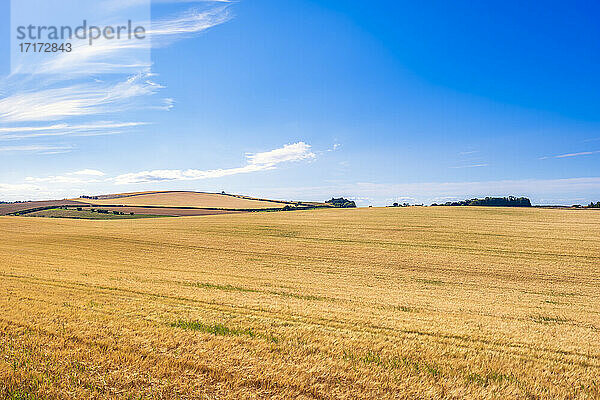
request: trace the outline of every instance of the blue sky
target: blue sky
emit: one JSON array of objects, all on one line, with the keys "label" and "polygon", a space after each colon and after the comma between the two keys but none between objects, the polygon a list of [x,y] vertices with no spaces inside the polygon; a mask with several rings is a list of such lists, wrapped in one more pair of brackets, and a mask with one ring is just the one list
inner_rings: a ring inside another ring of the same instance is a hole
[{"label": "blue sky", "polygon": [[[436,1],[295,1],[242,0],[234,2],[156,0],[152,5],[153,28],[158,32],[152,39],[152,64],[126,73],[119,70],[89,73],[75,62],[50,74],[11,74],[9,1],[0,2],[0,177],[0,200],[35,199],[142,190],[173,189],[228,192],[293,200],[321,200],[340,195],[355,199],[362,205],[385,205],[394,202],[428,203],[486,195],[526,195],[539,204],[574,204],[600,200],[600,27],[598,2]],[[144,0],[122,0],[118,4],[137,3]]]}]

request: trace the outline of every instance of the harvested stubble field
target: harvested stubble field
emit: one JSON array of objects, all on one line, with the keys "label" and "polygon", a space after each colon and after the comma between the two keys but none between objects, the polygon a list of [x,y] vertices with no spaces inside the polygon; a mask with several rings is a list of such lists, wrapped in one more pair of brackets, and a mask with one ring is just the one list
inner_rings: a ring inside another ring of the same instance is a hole
[{"label": "harvested stubble field", "polygon": [[277,213],[252,213],[200,217],[105,221],[65,220],[12,217],[0,217],[0,396],[12,398],[320,398],[599,398],[600,390],[600,213],[591,211],[483,208],[332,209]]}]

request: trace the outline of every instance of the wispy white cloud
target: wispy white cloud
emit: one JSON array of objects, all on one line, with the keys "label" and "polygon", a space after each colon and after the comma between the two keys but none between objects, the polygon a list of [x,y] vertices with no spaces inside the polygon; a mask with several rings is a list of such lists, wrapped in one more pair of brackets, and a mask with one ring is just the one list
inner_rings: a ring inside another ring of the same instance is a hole
[{"label": "wispy white cloud", "polygon": [[316,157],[311,150],[311,146],[303,142],[296,142],[270,151],[246,154],[247,163],[245,166],[223,169],[202,170],[194,169],[180,170],[176,169],[154,170],[122,174],[117,176],[109,177],[101,170],[86,168],[51,176],[33,177],[26,177],[23,184],[4,184],[6,192],[10,189],[13,197],[17,199],[32,198],[43,198],[50,193],[55,193],[55,196],[69,194],[73,196],[92,187],[106,188],[107,186],[172,181],[189,181],[223,177],[240,174],[245,174],[276,169],[280,164],[310,160]]},{"label": "wispy white cloud", "polygon": [[160,106],[157,107],[162,110],[169,111],[175,106],[175,100],[172,98],[165,98],[164,100],[163,98],[162,105]]},{"label": "wispy white cloud", "polygon": [[213,178],[219,178],[234,175],[262,171],[276,168],[274,166],[248,165],[244,167],[226,169],[206,170],[198,170],[194,169],[182,170],[161,170],[143,171],[135,173],[130,173],[117,176],[113,181],[117,184],[129,184],[168,181],[199,180]]},{"label": "wispy white cloud", "polygon": [[81,188],[76,188],[73,184],[68,184],[68,188],[64,188],[59,184],[40,184],[34,183],[6,184],[0,183],[0,200],[5,201],[47,200],[78,197],[80,193],[85,191]]},{"label": "wispy white cloud", "polygon": [[296,142],[298,143],[284,145],[282,148],[260,153],[251,153],[247,154],[247,159],[250,165],[266,165],[275,164],[288,161],[299,161],[301,160],[315,158],[315,154],[310,151],[311,146],[303,142]]},{"label": "wispy white cloud", "polygon": [[559,155],[554,158],[566,158],[582,156],[589,155],[600,154],[600,151],[586,151],[588,152],[584,152],[565,154]]},{"label": "wispy white cloud", "polygon": [[223,6],[203,11],[192,9],[185,12],[174,18],[164,19],[152,22],[152,28],[148,33],[152,41],[152,46],[163,46],[170,43],[172,40],[185,38],[226,22],[231,19],[231,15],[227,6]]},{"label": "wispy white cloud", "polygon": [[126,122],[122,123],[116,122],[101,121],[85,124],[67,124],[65,123],[41,126],[21,126],[0,128],[0,140],[7,140],[54,136],[65,136],[69,135],[78,136],[86,136],[105,135],[124,132],[123,130],[146,125],[148,123],[138,122]]},{"label": "wispy white cloud", "polygon": [[[146,5],[151,0],[104,0],[102,3],[102,7],[106,9],[119,10],[142,5]],[[231,3],[231,0],[152,0],[152,3],[157,4],[195,3],[197,4],[200,3]]]},{"label": "wispy white cloud", "polygon": [[[232,17],[226,1],[154,0],[161,3],[204,3],[201,9],[196,7],[178,15],[153,21],[145,21],[147,40],[141,41],[125,40],[113,41],[102,39],[95,42],[93,47],[73,39],[73,51],[69,53],[52,53],[33,69],[20,70],[18,64],[13,74],[0,79],[0,140],[20,140],[40,137],[105,135],[122,133],[147,124],[143,122],[90,121],[90,117],[112,120],[121,118],[115,116],[125,111],[136,110],[171,110],[175,104],[175,99],[154,96],[164,88],[150,72],[151,66],[149,57],[135,58],[142,53],[135,50],[149,50],[149,46],[155,47],[166,46],[174,41],[192,37],[227,21]],[[37,198],[44,197],[48,194],[69,193],[91,182],[107,182],[100,171],[82,170],[55,176],[38,178],[29,177],[26,184],[0,186],[0,192],[27,195]],[[0,152],[34,152],[48,154],[71,151],[71,146],[0,146]],[[119,7],[144,6],[148,0],[98,0],[95,5],[102,8],[110,3]],[[223,174],[242,173],[271,168],[265,165],[249,164],[244,167],[227,170]],[[219,176],[216,172],[190,170],[181,173],[186,179],[190,177]],[[34,74],[17,74],[26,70]],[[63,192],[54,184],[62,184]],[[131,76],[125,80],[123,73]]]},{"label": "wispy white cloud", "polygon": [[600,154],[600,151],[586,151],[584,152],[570,153],[558,155],[541,157],[539,158],[540,160],[551,159],[557,159],[568,158],[584,156],[599,154]]},{"label": "wispy white cloud", "polygon": [[224,169],[202,170],[193,169],[183,170],[159,170],[145,171],[123,174],[114,178],[114,182],[118,184],[126,184],[141,183],[163,181],[186,180],[197,180],[222,177],[275,169],[279,163],[294,162],[311,159],[315,159],[315,154],[311,152],[311,146],[303,142],[298,142],[293,144],[287,144],[281,148],[265,152],[246,154],[248,165],[240,167]]},{"label": "wispy white cloud", "polygon": [[90,46],[87,39],[71,39],[73,52],[59,52],[50,54],[32,70],[32,65],[26,65],[27,71],[39,74],[67,74],[71,76],[89,75],[91,71],[95,73],[126,73],[148,71],[151,67],[151,61],[149,57],[150,49],[167,46],[175,41],[189,38],[206,30],[229,21],[231,17],[228,6],[221,6],[203,10],[190,9],[178,15],[154,21],[140,21],[141,26],[150,28],[145,31],[145,39],[128,38],[114,39],[99,38]]},{"label": "wispy white cloud", "polygon": [[46,183],[51,183],[56,185],[65,184],[73,185],[74,184],[89,184],[102,182],[106,180],[100,178],[105,177],[105,173],[99,170],[88,168],[70,172],[59,175],[55,175],[43,177],[26,177],[25,181],[27,185]]},{"label": "wispy white cloud", "polygon": [[57,175],[45,177],[26,177],[25,182],[30,184],[37,183],[51,183],[55,185],[60,184],[85,184],[98,183],[102,181],[93,177],[88,176],[84,176],[69,174],[65,174],[63,175]]},{"label": "wispy white cloud", "polygon": [[21,146],[0,146],[0,153],[21,152],[26,152],[43,153],[48,154],[49,152],[53,153],[60,152],[64,152],[72,150],[72,147],[68,146],[59,146],[37,145],[25,145]]},{"label": "wispy white cloud", "polygon": [[334,143],[332,147],[324,151],[327,152],[332,152],[336,151],[341,148],[342,145],[338,143]]},{"label": "wispy white cloud", "polygon": [[154,94],[161,87],[152,82],[148,74],[143,73],[131,77],[124,81],[111,84],[97,83],[78,84],[56,88],[20,92],[0,99],[0,122],[5,123],[40,121],[51,121],[60,120],[72,117],[88,116],[101,114],[116,113],[140,106],[135,100],[141,97]]},{"label": "wispy white cloud", "polygon": [[0,194],[5,195],[22,195],[26,193],[30,193],[40,190],[37,186],[30,184],[6,184],[0,183]]},{"label": "wispy white cloud", "polygon": [[69,173],[66,175],[86,176],[96,176],[98,177],[105,176],[105,173],[101,171],[92,169],[84,169],[82,170],[81,170]]},{"label": "wispy white cloud", "polygon": [[[134,50],[147,48],[149,55],[149,47],[165,46],[176,40],[187,38],[228,21],[231,17],[227,6],[219,6],[200,11],[193,9],[176,16],[146,23],[148,40],[116,40],[100,39],[91,46],[84,40],[73,40],[73,51],[69,53],[52,53],[31,72],[45,75],[12,75],[0,82],[0,124],[12,124],[41,121],[67,121],[73,118],[109,114],[116,114],[133,109],[151,109],[170,110],[176,101],[170,98],[151,101],[152,96],[165,87],[154,81],[154,75],[149,72],[151,65],[148,60],[130,58],[137,54]],[[80,133],[87,129],[63,126],[52,129],[35,128],[29,131],[18,127],[3,126],[2,133],[12,135],[7,138],[18,139],[25,135],[30,136],[32,132],[39,132],[39,136],[51,136],[50,131],[55,131],[55,136],[74,133]],[[130,72],[137,71],[129,79],[117,81],[113,74],[105,81],[94,78],[101,74]],[[103,127],[105,134],[120,133],[120,129],[133,126],[118,125],[112,128]],[[127,0],[120,0],[114,3],[127,3]],[[20,71],[17,65],[14,70]]]},{"label": "wispy white cloud", "polygon": [[480,168],[489,166],[489,164],[484,163],[482,164],[476,164],[457,166],[453,166],[449,168],[455,169],[474,168]]}]

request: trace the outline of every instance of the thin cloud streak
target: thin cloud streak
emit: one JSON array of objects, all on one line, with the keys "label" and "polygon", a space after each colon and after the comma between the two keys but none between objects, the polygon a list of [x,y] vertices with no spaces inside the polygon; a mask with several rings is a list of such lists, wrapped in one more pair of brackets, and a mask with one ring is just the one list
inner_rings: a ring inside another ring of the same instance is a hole
[{"label": "thin cloud streak", "polygon": [[171,41],[164,41],[165,38],[170,40],[189,37],[187,36],[191,34],[196,34],[218,25],[228,22],[231,18],[231,14],[229,13],[228,6],[224,6],[205,11],[200,11],[191,9],[175,18],[159,20],[152,23],[152,28],[148,33],[152,41],[152,46],[163,46]]},{"label": "thin cloud streak", "polygon": [[453,166],[449,168],[456,169],[473,168],[489,167],[489,164],[474,164],[472,165],[454,166]]},{"label": "thin cloud streak", "polygon": [[[149,0],[106,0],[102,5],[103,8],[114,10],[119,10],[128,8],[147,4]],[[157,4],[196,3],[196,4],[203,3],[232,3],[232,0],[152,0],[152,3]]]},{"label": "thin cloud streak", "polygon": [[599,154],[600,152],[600,151],[587,151],[589,152],[584,152],[565,154],[557,156],[555,157],[558,158],[565,158],[583,156],[588,155]]},{"label": "thin cloud streak", "polygon": [[122,123],[112,122],[93,122],[93,123],[77,125],[65,124],[58,124],[43,126],[36,126],[0,128],[0,140],[12,140],[17,139],[71,135],[76,136],[108,135],[109,134],[120,133],[123,131],[115,131],[115,129],[125,129],[147,125],[149,123],[139,122],[126,122]]},{"label": "thin cloud streak", "polygon": [[246,155],[248,164],[246,166],[224,169],[202,170],[193,169],[183,170],[160,170],[144,171],[133,173],[122,174],[114,178],[115,183],[121,185],[125,184],[144,183],[162,181],[177,181],[198,180],[223,177],[240,174],[244,174],[256,172],[276,169],[277,165],[286,162],[294,162],[313,159],[317,156],[310,151],[311,146],[303,142],[298,142],[293,144],[288,144],[278,149],[260,153],[252,153]]},{"label": "thin cloud streak", "polygon": [[[22,146],[0,146],[0,153],[23,152],[33,152],[38,153],[43,152],[64,152],[71,151],[73,147],[65,146],[57,146],[35,145],[26,145]],[[50,154],[46,153],[44,154]]]},{"label": "thin cloud streak", "polygon": [[290,161],[299,161],[301,160],[315,158],[315,154],[310,151],[311,146],[303,142],[296,142],[298,143],[284,145],[282,148],[260,153],[250,153],[246,155],[249,164],[256,165],[264,165],[275,164]]},{"label": "thin cloud streak", "polygon": [[68,185],[77,184],[88,184],[104,182],[106,180],[102,179],[99,179],[106,175],[104,172],[93,169],[83,169],[63,174],[44,177],[26,177],[25,180],[29,185],[37,183],[70,184]]},{"label": "thin cloud streak", "polygon": [[69,175],[88,176],[105,176],[105,173],[101,171],[92,169],[82,169],[84,170],[80,170],[66,174]]},{"label": "thin cloud streak", "polygon": [[552,156],[547,156],[539,158],[540,160],[551,159],[557,159],[568,158],[584,156],[591,155],[600,154],[600,151],[586,151],[584,152],[570,153]]}]

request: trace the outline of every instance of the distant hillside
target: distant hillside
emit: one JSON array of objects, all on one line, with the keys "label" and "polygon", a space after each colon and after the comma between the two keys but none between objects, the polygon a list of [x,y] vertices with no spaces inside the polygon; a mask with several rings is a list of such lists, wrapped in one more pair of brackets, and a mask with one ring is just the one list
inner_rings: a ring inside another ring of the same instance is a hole
[{"label": "distant hillside", "polygon": [[330,203],[285,201],[264,199],[232,194],[183,191],[148,191],[140,192],[100,195],[88,195],[73,199],[42,201],[29,201],[0,204],[0,215],[22,215],[51,210],[57,208],[65,207],[72,208],[80,212],[107,212],[130,213],[137,215],[195,216],[240,212],[271,211],[288,211],[321,208],[356,206],[344,199],[334,199],[336,204]]},{"label": "distant hillside", "polygon": [[73,200],[88,204],[110,206],[179,207],[207,208],[220,209],[242,209],[246,210],[255,209],[261,209],[282,208],[288,205],[295,205],[296,203],[257,199],[240,196],[224,194],[195,192],[177,191],[167,191],[163,192],[144,192],[97,196],[87,196],[83,198]]},{"label": "distant hillside", "polygon": [[435,203],[431,206],[484,206],[507,207],[531,207],[532,205],[529,199],[524,197],[516,197],[510,196],[508,197],[487,197],[483,199],[473,199],[455,202],[447,202],[443,204],[437,204]]},{"label": "distant hillside", "polygon": [[47,209],[50,208],[64,206],[76,206],[82,203],[69,200],[49,200],[47,201],[29,201],[9,203],[6,202],[0,203],[0,216],[12,214],[26,211]]}]

